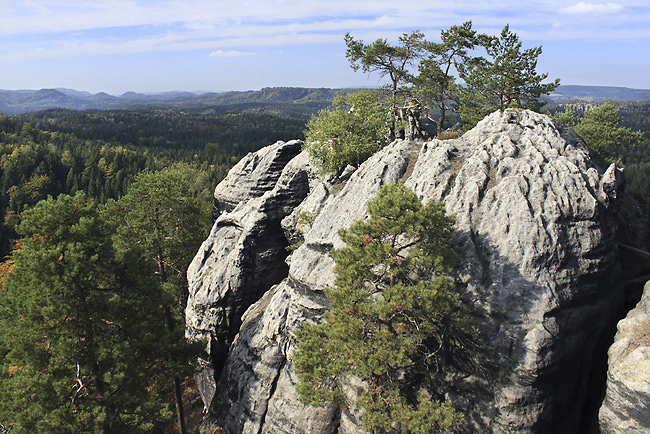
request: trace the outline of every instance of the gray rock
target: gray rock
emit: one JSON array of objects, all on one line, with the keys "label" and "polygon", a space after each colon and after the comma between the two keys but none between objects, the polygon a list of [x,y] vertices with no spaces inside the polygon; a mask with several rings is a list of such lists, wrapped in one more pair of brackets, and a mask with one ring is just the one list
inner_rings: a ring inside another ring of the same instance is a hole
[{"label": "gray rock", "polygon": [[215,219],[222,213],[231,211],[241,202],[260,196],[274,188],[286,164],[299,153],[302,147],[302,141],[294,140],[287,143],[280,141],[257,152],[248,154],[237,163],[215,189],[214,195]]},{"label": "gray rock", "polygon": [[[221,205],[221,214],[214,224],[210,234],[188,268],[189,296],[186,312],[186,335],[192,339],[207,339],[211,360],[200,360],[196,379],[205,404],[209,406],[215,387],[215,379],[222,366],[233,338],[239,329],[242,314],[270,288],[286,277],[287,267],[285,263],[287,243],[279,222],[302,201],[309,191],[309,179],[314,177],[308,165],[300,159],[294,159],[300,150],[300,141],[287,142],[279,142],[246,157],[229,174],[216,188],[215,195]],[[237,183],[251,187],[253,191],[239,190],[234,187]]]},{"label": "gray rock", "polygon": [[617,259],[615,212],[618,206],[617,185],[602,191],[616,169],[606,171],[591,159],[589,149],[573,135],[566,135],[550,118],[527,111],[495,112],[459,139],[425,144],[407,185],[425,199],[444,200],[448,211],[457,217],[455,247],[459,255],[457,271],[464,297],[474,306],[489,353],[483,361],[484,366],[496,367],[489,372],[476,372],[450,386],[449,397],[463,403],[469,430],[500,432],[576,432],[585,421],[581,419],[588,385],[591,381],[591,358],[607,336],[607,325],[612,323],[623,298]]},{"label": "gray rock", "polygon": [[[216,422],[228,433],[258,432],[271,433],[362,433],[361,414],[355,407],[314,409],[302,407],[296,395],[292,356],[296,344],[294,332],[306,321],[319,321],[328,304],[321,290],[334,282],[332,249],[343,246],[337,231],[366,216],[366,203],[375,196],[381,186],[402,179],[424,200],[444,200],[448,211],[457,215],[457,231],[453,246],[458,253],[457,286],[464,299],[471,305],[479,325],[483,351],[478,351],[474,363],[445,366],[443,390],[464,414],[466,432],[577,432],[584,421],[586,394],[595,374],[590,363],[596,350],[606,344],[607,333],[624,298],[620,280],[615,212],[626,209],[620,170],[599,165],[583,142],[571,130],[545,116],[531,112],[510,110],[490,115],[460,139],[424,143],[396,141],[364,163],[341,185],[306,183],[310,191],[301,203],[283,208],[282,228],[287,238],[302,243],[287,260],[286,278],[246,312],[239,334],[232,344],[205,427]],[[212,249],[211,258],[202,262],[212,287],[221,287],[229,276],[212,270],[238,267],[236,259],[229,256],[239,238],[224,229],[229,244]],[[187,329],[210,333],[210,310],[198,308]],[[241,221],[251,219],[260,199],[252,198],[230,213]],[[299,224],[300,213],[312,213],[309,224]],[[208,306],[198,289],[192,303]]]},{"label": "gray rock", "polygon": [[628,313],[627,317],[618,323],[618,330],[614,343],[608,351],[609,362],[606,395],[599,413],[599,420],[601,432],[605,434],[624,433],[642,434],[650,432],[650,281],[645,286],[642,298],[636,307]]}]

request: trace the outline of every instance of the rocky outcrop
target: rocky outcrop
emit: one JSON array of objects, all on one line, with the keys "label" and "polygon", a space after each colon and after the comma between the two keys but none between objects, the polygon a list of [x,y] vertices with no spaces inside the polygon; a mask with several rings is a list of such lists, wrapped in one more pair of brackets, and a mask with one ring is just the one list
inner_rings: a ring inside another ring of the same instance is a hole
[{"label": "rocky outcrop", "polygon": [[219,212],[208,239],[204,242],[188,269],[189,297],[186,312],[186,334],[192,339],[207,339],[209,347],[210,359],[198,361],[201,368],[197,374],[197,382],[205,403],[209,404],[214,393],[216,375],[220,371],[233,338],[238,331],[243,313],[269,289],[286,277],[286,241],[280,225],[281,220],[303,200],[309,191],[309,184],[315,177],[307,161],[296,157],[301,149],[302,143],[298,141],[276,143],[255,154],[249,154],[237,164],[215,190],[215,207]]},{"label": "rocky outcrop", "polygon": [[[294,332],[306,321],[319,322],[328,305],[321,290],[334,282],[332,250],[343,245],[336,231],[367,215],[365,206],[384,184],[404,180],[424,201],[444,199],[448,212],[456,214],[457,230],[453,246],[458,253],[457,288],[475,313],[484,349],[476,354],[478,363],[446,366],[442,389],[465,415],[464,429],[469,432],[576,432],[594,410],[585,405],[590,385],[594,384],[593,354],[606,347],[609,330],[624,299],[618,260],[616,213],[625,207],[622,175],[616,167],[600,165],[582,141],[571,130],[545,116],[527,111],[505,111],[492,114],[458,140],[419,143],[396,141],[369,159],[344,183],[306,182],[306,197],[283,209],[282,225],[286,244],[302,242],[287,259],[284,279],[263,295],[258,291],[247,300],[258,299],[246,313],[232,343],[203,432],[217,423],[227,433],[361,433],[360,414],[354,407],[307,409],[297,399],[292,359],[296,344]],[[224,286],[224,269],[237,276],[238,265],[228,256],[242,237],[225,233],[220,251],[207,241],[194,259],[195,275],[203,275],[188,306],[188,330],[203,330],[197,334],[213,335],[211,310],[189,306],[208,306],[205,297]],[[212,233],[228,226],[225,222],[256,214],[264,198],[271,200],[271,193],[245,201],[219,218]],[[286,166],[308,165],[304,153]],[[350,390],[360,386],[350,382]]]},{"label": "rocky outcrop", "polygon": [[605,398],[599,413],[599,420],[601,432],[605,434],[638,434],[650,432],[650,281],[645,286],[643,295],[637,307],[629,312],[626,318],[620,321],[614,343],[608,351],[609,361],[609,367],[607,375],[607,386]]}]

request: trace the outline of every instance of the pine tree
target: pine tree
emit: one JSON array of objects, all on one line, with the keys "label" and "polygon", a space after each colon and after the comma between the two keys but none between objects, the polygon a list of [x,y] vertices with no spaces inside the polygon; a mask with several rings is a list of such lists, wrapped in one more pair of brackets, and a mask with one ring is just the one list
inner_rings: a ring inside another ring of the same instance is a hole
[{"label": "pine tree", "polygon": [[547,94],[559,86],[559,78],[550,83],[541,83],[547,78],[548,74],[538,74],[536,70],[538,58],[542,51],[542,46],[523,50],[518,36],[506,25],[498,38],[485,35],[478,35],[479,44],[485,48],[488,58],[477,57],[460,65],[459,76],[465,83],[462,92],[461,116],[463,123],[469,126],[474,125],[486,115],[496,110],[502,110],[509,107],[538,110],[546,103],[540,100],[540,95]]},{"label": "pine tree", "polygon": [[469,53],[479,42],[476,31],[472,30],[472,22],[468,21],[459,26],[452,26],[449,30],[441,30],[441,43],[426,42],[424,46],[429,55],[419,63],[418,68],[419,72],[418,76],[413,78],[413,82],[416,88],[416,92],[427,104],[431,103],[439,112],[439,116],[436,122],[438,134],[443,132],[447,111],[457,111],[460,103],[460,87],[456,82],[452,73],[458,70],[471,59]]},{"label": "pine tree", "polygon": [[449,355],[473,334],[467,310],[453,290],[453,281],[448,275],[455,255],[448,245],[453,229],[454,218],[445,215],[444,204],[430,202],[423,206],[417,196],[401,183],[384,186],[376,198],[368,203],[369,219],[355,222],[348,230],[341,230],[340,235],[346,246],[333,252],[336,276],[335,286],[325,292],[332,305],[322,324],[308,325],[298,334],[299,344],[293,360],[300,380],[298,388],[302,402],[312,405],[348,401],[342,387],[347,376],[356,376],[364,381],[367,390],[359,397],[358,405],[365,410],[363,418],[365,427],[374,432],[386,432],[395,422],[413,433],[430,433],[459,423],[459,417],[449,402],[441,402],[433,378],[440,367],[441,355]]},{"label": "pine tree", "polygon": [[[157,277],[161,296],[162,318],[165,328],[176,342],[181,341],[184,329],[174,325],[182,321],[187,295],[186,270],[193,256],[204,237],[209,221],[209,212],[201,208],[199,203],[192,195],[190,189],[191,172],[177,167],[154,172],[144,172],[138,175],[125,194],[116,202],[109,204],[107,209],[118,224],[118,228],[114,236],[119,246],[139,245],[143,249],[153,267],[151,275]],[[181,434],[186,432],[180,384],[181,373],[170,370],[168,373],[173,385],[178,423]],[[190,355],[194,346],[179,345],[179,351],[186,347]]]},{"label": "pine tree", "polygon": [[55,200],[50,197],[23,214],[19,230],[23,237],[22,246],[12,254],[13,264],[0,295],[0,423],[6,426],[16,425],[11,433],[130,432],[148,432],[158,423],[167,422],[172,413],[165,402],[167,392],[160,381],[167,353],[173,352],[170,341],[159,323],[161,296],[151,278],[141,271],[150,269],[138,248],[130,249],[122,255],[116,254],[111,237],[115,227],[102,218],[95,204],[81,192],[73,197],[62,195]]},{"label": "pine tree", "polygon": [[643,141],[643,134],[638,131],[631,131],[629,128],[621,127],[622,119],[617,108],[611,103],[605,103],[584,113],[583,117],[579,119],[573,114],[573,119],[570,118],[574,111],[567,107],[571,114],[567,112],[559,116],[560,120],[567,121],[577,134],[592,148],[598,152],[607,155],[609,149],[614,145],[622,147],[632,147],[639,146]]}]

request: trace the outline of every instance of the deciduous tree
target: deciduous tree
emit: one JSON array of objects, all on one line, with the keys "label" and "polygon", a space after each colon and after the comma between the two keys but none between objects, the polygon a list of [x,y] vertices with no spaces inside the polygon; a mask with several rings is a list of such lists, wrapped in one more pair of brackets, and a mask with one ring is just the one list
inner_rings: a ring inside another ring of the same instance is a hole
[{"label": "deciduous tree", "polygon": [[386,109],[379,96],[376,92],[366,90],[336,97],[333,102],[333,109],[322,111],[307,124],[305,148],[325,173],[337,173],[348,165],[357,166],[383,147],[388,143],[388,135],[389,125],[386,119]]}]

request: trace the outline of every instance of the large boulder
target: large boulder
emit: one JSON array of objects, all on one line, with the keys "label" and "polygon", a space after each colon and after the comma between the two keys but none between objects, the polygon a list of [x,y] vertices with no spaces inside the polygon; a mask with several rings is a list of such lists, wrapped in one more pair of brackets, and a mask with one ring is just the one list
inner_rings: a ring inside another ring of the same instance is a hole
[{"label": "large boulder", "polygon": [[608,351],[609,361],[609,368],[607,374],[607,383],[605,399],[599,413],[599,420],[601,432],[605,434],[640,434],[650,432],[650,281],[645,286],[643,296],[637,306],[622,320],[617,325],[618,330],[614,343]]},{"label": "large boulder", "polygon": [[[287,259],[289,266],[282,281],[254,303],[245,314],[216,387],[216,394],[202,430],[218,425],[228,433],[362,433],[360,412],[353,406],[306,409],[297,398],[292,360],[296,345],[295,332],[306,321],[319,322],[328,305],[321,290],[334,282],[332,250],[343,245],[336,231],[366,216],[366,203],[376,195],[382,185],[402,180],[424,200],[445,200],[447,212],[456,214],[456,233],[453,245],[459,256],[456,271],[457,288],[472,309],[481,333],[474,363],[446,366],[441,389],[464,414],[464,429],[469,432],[577,432],[596,412],[585,403],[598,374],[591,364],[595,354],[606,349],[609,332],[624,299],[618,255],[616,213],[625,207],[622,173],[614,166],[602,165],[574,132],[545,116],[528,111],[506,111],[492,114],[459,139],[424,143],[397,141],[370,158],[344,183],[308,183],[308,195],[282,218],[285,237],[302,243]],[[225,255],[238,238],[232,236],[230,244],[214,255],[212,287],[222,286],[219,270],[237,266]],[[187,322],[190,330],[205,321],[196,308],[193,323]],[[198,291],[192,302],[206,305]],[[360,385],[349,382],[350,395]],[[254,205],[260,199],[251,199],[246,204]],[[206,265],[212,260],[194,259]]]}]

